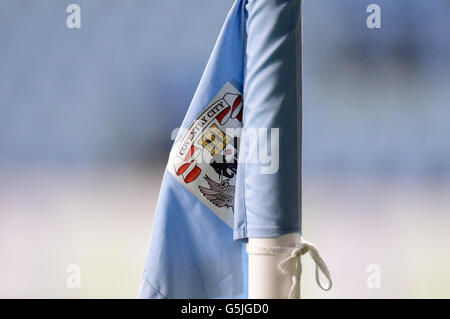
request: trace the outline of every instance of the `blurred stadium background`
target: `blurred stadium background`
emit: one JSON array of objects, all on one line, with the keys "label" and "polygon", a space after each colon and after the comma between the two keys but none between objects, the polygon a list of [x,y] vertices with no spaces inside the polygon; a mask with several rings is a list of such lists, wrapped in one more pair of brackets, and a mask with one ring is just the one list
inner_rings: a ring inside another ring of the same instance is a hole
[{"label": "blurred stadium background", "polygon": [[[0,196],[0,298],[50,298],[133,298],[137,296],[149,238],[154,207],[171,142],[170,134],[181,122],[232,0],[161,1],[77,0],[3,0],[0,12]],[[331,268],[335,283],[331,293],[323,293],[314,286],[313,265],[306,258],[302,293],[304,298],[450,298],[450,292],[450,124],[450,2],[446,0],[319,0],[304,0],[303,14],[304,34],[304,189],[303,220],[305,237],[318,244]],[[71,3],[80,4],[82,14],[82,29],[72,31],[66,27],[66,6]],[[378,3],[382,10],[382,28],[369,30],[365,25],[369,3]],[[80,289],[68,289],[66,267],[70,264],[81,265],[82,285]],[[381,268],[381,288],[367,288],[367,266],[375,263]]]}]

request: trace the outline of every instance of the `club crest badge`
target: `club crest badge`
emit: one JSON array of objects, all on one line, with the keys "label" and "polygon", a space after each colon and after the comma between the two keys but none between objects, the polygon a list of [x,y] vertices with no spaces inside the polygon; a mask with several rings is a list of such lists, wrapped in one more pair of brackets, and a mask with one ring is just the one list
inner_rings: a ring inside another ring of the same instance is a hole
[{"label": "club crest badge", "polygon": [[203,111],[178,140],[172,148],[167,168],[172,175],[185,187],[220,218],[231,227],[233,227],[234,193],[238,159],[238,153],[242,123],[243,108],[242,93],[228,81]]}]

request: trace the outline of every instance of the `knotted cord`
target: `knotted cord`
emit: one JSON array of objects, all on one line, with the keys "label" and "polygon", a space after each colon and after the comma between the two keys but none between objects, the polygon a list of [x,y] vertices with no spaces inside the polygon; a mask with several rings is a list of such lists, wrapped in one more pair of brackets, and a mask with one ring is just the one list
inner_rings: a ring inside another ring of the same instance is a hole
[{"label": "knotted cord", "polygon": [[[290,253],[289,257],[282,261],[278,266],[280,270],[283,274],[291,274],[292,282],[288,297],[291,299],[299,299],[299,288],[302,271],[301,256],[308,252],[315,263],[315,277],[317,285],[322,289],[326,291],[330,290],[332,286],[331,276],[328,268],[325,262],[321,257],[317,248],[311,243],[302,239],[301,237],[300,241],[296,242],[294,246],[288,247],[262,247],[247,245],[246,249],[248,254],[255,255],[264,255],[275,256],[283,254]],[[320,280],[319,270],[324,274],[327,279],[329,284],[325,287]],[[291,272],[292,266],[295,270],[293,274]]]}]

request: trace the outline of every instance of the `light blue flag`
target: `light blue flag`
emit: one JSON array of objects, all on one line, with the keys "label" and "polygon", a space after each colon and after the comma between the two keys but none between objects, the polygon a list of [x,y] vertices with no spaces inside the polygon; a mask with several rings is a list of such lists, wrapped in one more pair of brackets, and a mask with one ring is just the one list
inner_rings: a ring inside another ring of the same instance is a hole
[{"label": "light blue flag", "polygon": [[301,139],[300,0],[236,0],[227,17],[203,75],[171,151],[160,191],[140,294],[140,298],[245,298],[247,294],[247,257],[244,244],[248,237],[273,237],[300,231]]}]

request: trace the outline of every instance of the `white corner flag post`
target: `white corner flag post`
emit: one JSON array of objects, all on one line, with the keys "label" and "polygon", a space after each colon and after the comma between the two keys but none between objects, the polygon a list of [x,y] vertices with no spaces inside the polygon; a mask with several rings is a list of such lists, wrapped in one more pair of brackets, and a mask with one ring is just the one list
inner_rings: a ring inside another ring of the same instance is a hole
[{"label": "white corner flag post", "polygon": [[[308,252],[315,264],[315,279],[318,286],[323,290],[327,291],[331,289],[332,285],[331,275],[325,262],[320,256],[317,248],[312,244],[306,241],[297,233],[293,233],[274,238],[249,238],[249,242],[247,246],[247,251],[249,255],[249,298],[254,299],[258,298],[263,299],[300,299],[300,285],[302,270],[301,256]],[[323,285],[319,276],[320,271],[326,278],[329,284]]]},{"label": "white corner flag post", "polygon": [[[276,247],[293,247],[296,243],[300,241],[300,235],[295,233],[273,238],[249,238],[248,249],[252,247],[258,247],[259,252],[249,253],[248,265],[249,269],[248,284],[248,289],[249,299],[285,299],[289,297],[289,293],[292,282],[291,275],[281,272],[278,266],[291,254],[287,251],[279,254],[269,253]],[[300,298],[300,287],[298,290],[298,298]]]}]

